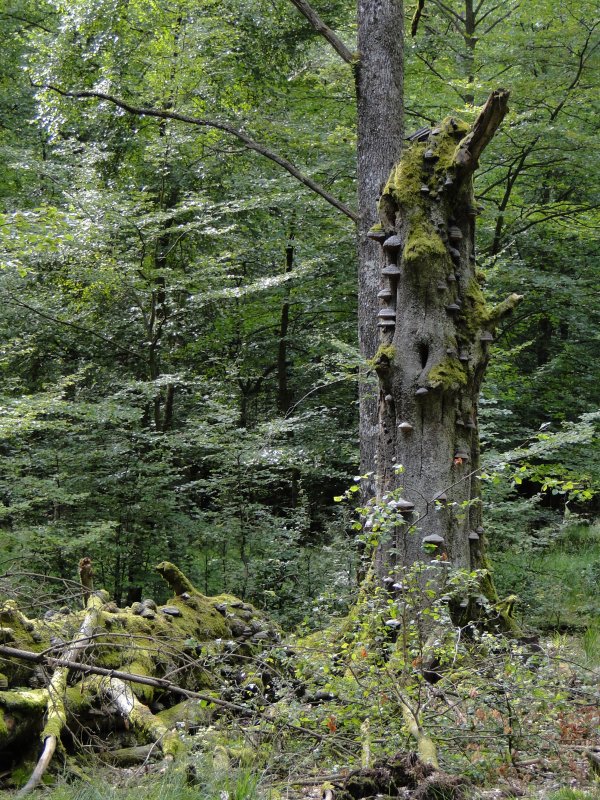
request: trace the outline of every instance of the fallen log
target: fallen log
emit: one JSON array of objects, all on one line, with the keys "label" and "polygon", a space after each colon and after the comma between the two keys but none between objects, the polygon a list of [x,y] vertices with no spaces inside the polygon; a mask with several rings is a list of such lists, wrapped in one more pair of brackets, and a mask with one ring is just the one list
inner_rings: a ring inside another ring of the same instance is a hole
[{"label": "fallen log", "polygon": [[[158,708],[170,707],[177,697],[200,700],[241,716],[249,714],[249,705],[219,697],[217,693],[227,681],[226,674],[243,658],[245,663],[280,640],[278,629],[255,608],[230,595],[209,598],[199,593],[177,567],[164,561],[157,570],[177,594],[163,607],[149,600],[119,609],[104,592],[93,592],[90,559],[81,559],[82,596],[88,598],[85,610],[47,612],[42,619],[28,619],[13,600],[0,601],[0,669],[2,673],[0,695],[0,759],[16,766],[30,751],[41,729],[42,752],[32,776],[20,794],[24,796],[38,785],[58,746],[69,715],[75,719],[84,706],[96,726],[113,714],[128,721],[130,730],[138,735],[141,743],[153,742],[168,760],[175,757],[179,749],[180,737],[149,708],[159,694]],[[79,681],[75,698],[73,682]]]},{"label": "fallen log", "polygon": [[[24,797],[40,784],[43,776],[49,765],[66,722],[66,712],[64,700],[69,672],[69,666],[57,666],[48,686],[47,719],[42,734],[43,749],[37,764],[29,780],[19,793],[18,797]],[[64,652],[65,661],[75,663],[89,644],[97,626],[103,604],[102,600],[99,596],[90,595],[88,600],[86,613],[77,634]]]}]

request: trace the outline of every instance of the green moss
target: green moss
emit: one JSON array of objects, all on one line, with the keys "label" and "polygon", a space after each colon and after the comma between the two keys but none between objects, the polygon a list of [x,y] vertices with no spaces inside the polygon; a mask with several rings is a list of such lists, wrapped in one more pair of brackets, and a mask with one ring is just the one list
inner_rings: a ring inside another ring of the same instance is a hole
[{"label": "green moss", "polygon": [[175,759],[183,754],[187,749],[184,743],[177,733],[173,732],[167,732],[164,736],[161,743],[162,751],[165,756],[170,756]]},{"label": "green moss", "polygon": [[75,686],[67,688],[65,692],[65,704],[70,714],[77,715],[89,710],[93,701],[94,692],[88,691],[88,687],[84,682]]},{"label": "green moss", "polygon": [[[139,650],[137,654],[137,659],[125,665],[122,669],[127,672],[145,677],[149,677],[153,676],[153,668],[152,659],[148,651]],[[133,682],[132,687],[135,694],[140,700],[146,704],[150,703],[154,696],[154,687],[145,684]]]},{"label": "green moss", "polygon": [[[435,172],[438,176],[443,173],[452,168],[454,164],[454,160],[459,143],[470,131],[470,127],[468,123],[456,117],[446,117],[440,124],[441,131],[435,138],[436,143],[435,152],[439,159],[437,163]],[[451,120],[453,120],[457,128],[452,127]]]},{"label": "green moss", "polygon": [[403,252],[403,263],[407,266],[421,266],[428,265],[432,259],[443,260],[446,256],[446,249],[442,240],[431,224],[425,218],[424,213],[420,212],[412,216],[409,234]]},{"label": "green moss", "polygon": [[0,708],[0,740],[8,735],[9,731],[8,727],[5,720],[4,712]]},{"label": "green moss", "polygon": [[202,705],[199,700],[186,700],[168,709],[163,710],[156,715],[159,720],[169,729],[173,728],[179,723],[183,723],[183,727],[194,726],[208,726],[212,718],[212,711],[206,705]]},{"label": "green moss", "polygon": [[13,691],[4,691],[0,692],[0,705],[8,710],[16,710],[20,709],[29,710],[45,710],[48,700],[48,694],[46,690],[40,689],[22,689]]},{"label": "green moss", "polygon": [[448,357],[432,368],[428,374],[428,382],[431,388],[436,388],[441,386],[444,390],[454,390],[466,385],[468,380],[465,366],[455,358]]},{"label": "green moss", "polygon": [[414,207],[415,203],[421,201],[420,190],[422,182],[423,155],[427,146],[423,143],[416,143],[406,149],[401,159],[393,168],[383,191],[380,201],[380,212],[384,220],[389,215],[388,208],[394,205],[406,208]]},{"label": "green moss", "polygon": [[29,779],[35,766],[34,762],[27,761],[14,768],[11,773],[11,780],[15,787],[19,788],[25,785]]},{"label": "green moss", "polygon": [[185,592],[192,593],[197,593],[197,590],[189,580],[179,568],[170,562],[165,561],[158,564],[155,569],[174,591],[177,596]]},{"label": "green moss", "polygon": [[374,357],[367,362],[370,368],[377,370],[378,368],[387,367],[393,362],[396,354],[396,348],[390,344],[381,344],[379,347]]},{"label": "green moss", "polygon": [[476,278],[472,278],[469,282],[465,294],[465,303],[463,313],[466,327],[469,333],[473,335],[479,330],[487,324],[489,317],[489,309],[484,294],[480,285]]}]

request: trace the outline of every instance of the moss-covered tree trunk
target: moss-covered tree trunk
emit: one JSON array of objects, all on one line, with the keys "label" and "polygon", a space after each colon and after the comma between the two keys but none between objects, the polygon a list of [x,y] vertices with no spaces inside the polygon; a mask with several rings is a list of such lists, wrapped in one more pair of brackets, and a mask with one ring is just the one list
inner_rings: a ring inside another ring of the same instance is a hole
[{"label": "moss-covered tree trunk", "polygon": [[[447,118],[434,129],[417,134],[392,172],[379,202],[380,224],[369,233],[381,246],[380,306],[377,321],[380,346],[374,361],[379,380],[378,499],[395,507],[399,523],[379,546],[376,556],[377,573],[383,578],[395,568],[424,558],[424,544],[457,567],[476,568],[482,565],[482,515],[479,480],[478,398],[497,324],[521,298],[515,294],[494,310],[486,305],[476,265],[475,234],[476,211],[471,180],[480,155],[506,114],[508,93],[500,89],[492,94],[472,128],[455,118]],[[402,498],[389,494],[402,486]]]}]

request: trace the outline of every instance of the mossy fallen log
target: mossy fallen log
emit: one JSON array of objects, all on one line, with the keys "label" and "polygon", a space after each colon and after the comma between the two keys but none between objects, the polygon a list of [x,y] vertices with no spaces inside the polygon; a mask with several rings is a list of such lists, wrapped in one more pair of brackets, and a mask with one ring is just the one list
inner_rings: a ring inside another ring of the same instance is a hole
[{"label": "mossy fallen log", "polygon": [[[218,696],[226,672],[241,658],[245,663],[266,646],[279,642],[279,631],[256,608],[228,594],[210,598],[198,592],[177,567],[165,561],[156,568],[175,593],[166,605],[158,605],[149,599],[125,608],[116,607],[105,592],[93,592],[89,576],[90,564],[86,563],[86,582],[82,586],[82,596],[87,600],[86,609],[46,613],[42,619],[29,619],[13,600],[0,601],[0,658],[4,689],[0,690],[0,756],[4,762],[15,765],[42,746],[42,756],[25,792],[38,784],[56,748],[60,749],[70,721],[84,721],[91,710],[106,720],[117,717],[127,720],[140,745],[153,743],[165,758],[175,758],[180,750],[179,719],[168,711],[183,696],[201,699],[238,713],[245,707]],[[163,709],[164,719],[153,711]]]}]

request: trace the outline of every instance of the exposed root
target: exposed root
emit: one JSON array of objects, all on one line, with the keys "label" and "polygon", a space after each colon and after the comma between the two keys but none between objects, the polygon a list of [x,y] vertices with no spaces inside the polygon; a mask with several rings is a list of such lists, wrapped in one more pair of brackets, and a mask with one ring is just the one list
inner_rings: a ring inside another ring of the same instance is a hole
[{"label": "exposed root", "polygon": [[[66,711],[64,698],[66,693],[69,668],[60,666],[56,669],[52,677],[47,690],[48,696],[48,710],[46,723],[42,732],[43,750],[36,766],[29,780],[18,794],[19,798],[26,796],[39,785],[56,749],[62,731],[66,723]],[[77,634],[63,654],[66,661],[77,662],[83,651],[89,644],[96,628],[103,602],[99,596],[91,596],[88,601],[86,614]]]},{"label": "exposed root", "polygon": [[98,692],[112,703],[120,715],[130,723],[132,727],[146,738],[157,743],[161,749],[167,761],[173,760],[184,746],[176,733],[172,731],[142,703],[137,699],[131,687],[122,680],[115,678],[96,678],[91,682]]},{"label": "exposed root", "polygon": [[31,776],[28,781],[18,793],[17,798],[23,797],[27,795],[39,786],[46,771],[51,761],[57,746],[57,737],[54,735],[50,735],[45,738],[42,753]]}]

